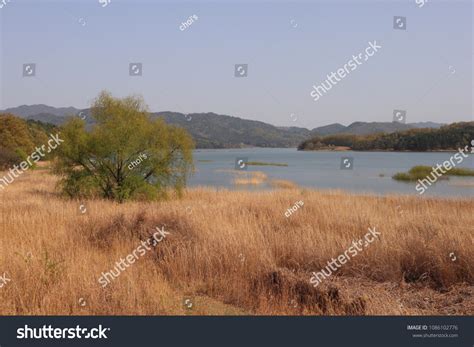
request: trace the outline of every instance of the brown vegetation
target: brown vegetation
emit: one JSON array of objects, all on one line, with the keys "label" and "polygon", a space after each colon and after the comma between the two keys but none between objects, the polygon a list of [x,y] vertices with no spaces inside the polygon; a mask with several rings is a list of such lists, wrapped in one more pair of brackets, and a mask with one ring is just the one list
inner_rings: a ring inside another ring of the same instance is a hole
[{"label": "brown vegetation", "polygon": [[[0,193],[0,276],[4,271],[11,280],[0,291],[0,315],[79,314],[103,315],[232,314],[386,315],[439,314],[474,314],[474,267],[473,200],[435,199],[401,196],[380,197],[296,189],[259,192],[225,191],[200,188],[188,189],[182,198],[159,203],[132,202],[123,204],[100,200],[82,201],[67,200],[55,193],[56,178],[46,170],[28,171]],[[311,272],[323,268],[328,260],[344,252],[354,240],[361,238],[372,225],[382,234],[379,238],[315,289],[309,282]],[[103,289],[98,282],[99,275],[113,268],[115,262],[131,253],[154,229],[163,226],[171,234]],[[296,199],[304,201],[304,206],[288,219],[283,215]],[[183,304],[184,298],[191,298],[194,307],[187,309]],[[83,203],[87,210],[82,214],[79,206]]]}]

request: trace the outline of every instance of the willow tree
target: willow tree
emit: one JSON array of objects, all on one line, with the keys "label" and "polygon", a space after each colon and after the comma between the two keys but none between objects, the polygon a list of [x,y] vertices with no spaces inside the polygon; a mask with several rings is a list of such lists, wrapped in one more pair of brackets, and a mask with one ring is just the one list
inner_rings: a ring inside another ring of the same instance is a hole
[{"label": "willow tree", "polygon": [[92,104],[90,115],[94,121],[91,129],[87,129],[84,120],[78,117],[70,119],[62,128],[61,137],[64,141],[56,151],[55,170],[61,177],[60,186],[65,193],[72,197],[81,197],[100,196],[121,202],[130,199],[157,199],[165,196],[170,189],[180,192],[185,185],[187,177],[192,169],[192,151],[194,144],[190,136],[184,129],[168,125],[161,119],[152,120],[141,97],[132,96],[124,98],[115,98],[107,92],[102,92]]}]

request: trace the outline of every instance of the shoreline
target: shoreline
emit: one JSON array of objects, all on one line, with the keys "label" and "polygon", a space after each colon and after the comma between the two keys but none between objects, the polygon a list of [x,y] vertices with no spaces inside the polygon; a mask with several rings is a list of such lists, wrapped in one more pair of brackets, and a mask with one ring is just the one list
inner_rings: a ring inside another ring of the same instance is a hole
[{"label": "shoreline", "polygon": [[437,150],[423,151],[393,150],[385,150],[381,149],[375,150],[367,150],[361,151],[350,149],[340,149],[330,150],[332,149],[314,150],[303,149],[301,150],[297,149],[297,151],[308,152],[314,152],[323,151],[330,152],[345,151],[349,151],[361,153],[380,152],[401,153],[455,153],[459,151],[456,149]]},{"label": "shoreline", "polygon": [[315,149],[311,150],[307,149],[301,149],[301,150],[296,147],[243,147],[221,148],[195,148],[194,151],[203,151],[226,150],[237,150],[260,149],[293,149],[297,152],[348,152],[367,153],[378,152],[401,153],[454,153],[458,151],[458,149],[450,149],[436,150],[426,151],[390,150],[385,150],[381,149],[377,150],[368,150],[360,151],[351,149],[348,147],[344,148],[340,145],[340,149],[331,149],[327,148],[321,149]]},{"label": "shoreline", "polygon": [[[345,195],[356,198],[365,198],[388,199],[394,198],[413,199],[422,199],[422,201],[430,200],[443,201],[441,200],[458,201],[470,201],[474,199],[474,197],[470,197],[461,195],[457,196],[437,195],[420,195],[415,192],[413,194],[409,194],[397,192],[379,193],[367,191],[353,191],[340,188],[318,188],[298,186],[294,188],[284,188],[276,186],[269,186],[256,188],[255,186],[249,184],[249,189],[242,187],[239,189],[234,189],[230,187],[213,186],[205,185],[193,185],[186,187],[185,191],[189,193],[198,190],[206,190],[218,193],[225,191],[233,193],[252,194],[269,194],[273,193],[298,191],[302,193],[317,193],[323,195]],[[470,185],[466,187],[471,189],[474,185]]]}]

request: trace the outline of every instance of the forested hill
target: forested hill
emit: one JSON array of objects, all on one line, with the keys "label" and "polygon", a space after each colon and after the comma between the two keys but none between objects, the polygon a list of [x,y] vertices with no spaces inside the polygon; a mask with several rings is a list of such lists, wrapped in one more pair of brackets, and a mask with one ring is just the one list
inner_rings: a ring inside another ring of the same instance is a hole
[{"label": "forested hill", "polygon": [[194,139],[198,148],[217,148],[254,147],[296,147],[300,142],[309,137],[311,133],[308,129],[295,127],[281,128],[259,121],[247,120],[230,116],[219,115],[214,113],[184,114],[169,112],[154,113],[152,117],[159,117],[164,119],[167,123],[178,125],[188,130]]},{"label": "forested hill", "polygon": [[[192,136],[198,148],[229,148],[252,147],[296,147],[306,140],[316,136],[336,135],[343,134],[364,135],[378,133],[389,133],[422,127],[440,127],[440,124],[430,122],[405,124],[390,122],[354,122],[347,126],[336,123],[311,129],[294,126],[286,127],[278,127],[264,122],[213,113],[197,113],[185,114],[174,112],[157,112],[150,115],[155,118],[161,117],[169,124],[177,125],[186,129]],[[55,125],[62,125],[70,116],[78,116],[84,119],[91,126],[94,122],[88,109],[81,110],[71,107],[57,108],[45,105],[24,105],[8,109],[2,112],[15,115],[21,118],[38,121]],[[288,123],[299,124],[288,118]]]}]

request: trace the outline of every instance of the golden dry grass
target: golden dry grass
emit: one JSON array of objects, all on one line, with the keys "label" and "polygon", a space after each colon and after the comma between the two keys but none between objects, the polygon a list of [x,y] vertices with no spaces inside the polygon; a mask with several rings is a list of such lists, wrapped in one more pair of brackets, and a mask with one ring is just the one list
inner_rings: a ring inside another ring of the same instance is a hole
[{"label": "golden dry grass", "polygon": [[268,178],[266,174],[260,171],[235,171],[231,172],[233,173],[235,177],[233,181],[234,185],[260,185],[266,182]]},{"label": "golden dry grass", "polygon": [[[243,314],[345,314],[353,315],[474,314],[474,273],[473,200],[422,199],[404,196],[358,196],[340,192],[322,192],[296,189],[259,192],[219,191],[203,188],[189,189],[182,199],[156,203],[133,202],[120,205],[107,201],[84,201],[87,211],[83,215],[79,209],[80,201],[65,200],[54,192],[56,179],[45,170],[29,171],[0,193],[0,276],[5,271],[11,280],[0,291],[0,315],[51,315],[88,314],[92,315]],[[381,237],[315,289],[308,283],[312,272],[323,268],[328,260],[344,252],[352,241],[362,237],[371,225],[381,232]],[[131,253],[140,243],[141,238],[163,225],[171,234],[103,289],[97,281],[102,272],[110,270],[117,261]],[[298,212],[287,219],[283,213],[298,199],[305,202]],[[183,306],[184,298],[192,298],[194,305],[190,311]],[[451,260],[450,253],[454,253],[456,260]]]},{"label": "golden dry grass", "polygon": [[272,187],[284,189],[295,189],[298,187],[294,182],[287,180],[275,179],[270,181],[270,184]]}]

